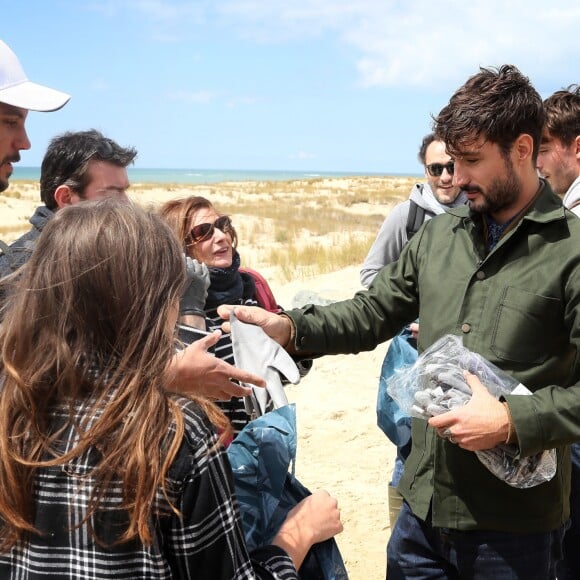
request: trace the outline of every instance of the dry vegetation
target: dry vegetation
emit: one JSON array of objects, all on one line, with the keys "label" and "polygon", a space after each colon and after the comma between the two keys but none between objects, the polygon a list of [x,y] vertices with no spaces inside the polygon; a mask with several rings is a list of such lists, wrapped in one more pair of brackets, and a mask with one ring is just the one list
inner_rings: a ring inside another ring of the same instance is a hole
[{"label": "dry vegetation", "polygon": [[[192,186],[174,185],[133,184],[131,197],[139,204],[154,207],[170,199],[195,195],[206,196],[221,211],[232,215],[239,234],[243,263],[259,269],[267,278],[279,303],[292,308],[294,296],[304,291],[333,299],[349,298],[359,288],[358,271],[382,221],[393,205],[407,198],[415,178],[362,178],[316,179],[282,182],[247,182]],[[296,476],[311,489],[326,488],[338,499],[345,530],[337,539],[352,580],[384,578],[386,542],[390,533],[387,504],[387,484],[394,456],[394,447],[376,426],[375,407],[378,375],[386,347],[380,344],[373,352],[317,358],[314,369],[300,384],[287,386],[288,398],[297,405],[299,439]],[[14,182],[0,198],[0,238],[10,241],[29,228],[28,219],[39,202],[37,184],[29,182]]]},{"label": "dry vegetation", "polygon": [[[258,182],[229,182],[207,185],[155,184],[132,184],[132,198],[141,204],[155,207],[168,199],[193,195],[201,195],[211,200],[220,211],[233,216],[240,240],[240,249],[245,265],[256,268],[269,270],[279,278],[286,281],[333,271],[362,262],[385,216],[391,207],[407,197],[415,178],[375,177],[355,177],[351,178],[321,178],[302,180]],[[35,182],[15,181],[0,197],[0,235],[6,241],[12,240],[29,228],[28,218],[38,203],[38,190]]]},{"label": "dry vegetation", "polygon": [[[220,211],[233,216],[240,240],[240,251],[246,265],[260,269],[276,267],[278,276],[285,280],[331,272],[347,266],[361,263],[376,236],[379,227],[392,206],[407,198],[415,178],[370,178],[315,179],[280,182],[260,182],[224,183],[213,186],[192,186],[187,194],[202,195],[213,201]],[[251,252],[244,251],[249,247],[253,248]]]}]

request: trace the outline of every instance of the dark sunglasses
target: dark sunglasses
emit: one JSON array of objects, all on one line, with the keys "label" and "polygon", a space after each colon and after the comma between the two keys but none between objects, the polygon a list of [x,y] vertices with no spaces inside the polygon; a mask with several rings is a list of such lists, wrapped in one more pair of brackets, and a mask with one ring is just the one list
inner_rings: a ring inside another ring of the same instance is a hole
[{"label": "dark sunglasses", "polygon": [[192,228],[188,237],[189,244],[195,244],[210,238],[214,235],[215,227],[224,233],[230,233],[233,229],[232,222],[230,216],[221,216],[216,219],[214,223],[204,223],[198,224]]},{"label": "dark sunglasses", "polygon": [[454,162],[449,162],[446,164],[436,163],[425,165],[430,175],[434,177],[437,177],[442,175],[444,169],[448,171],[449,176],[454,174]]}]

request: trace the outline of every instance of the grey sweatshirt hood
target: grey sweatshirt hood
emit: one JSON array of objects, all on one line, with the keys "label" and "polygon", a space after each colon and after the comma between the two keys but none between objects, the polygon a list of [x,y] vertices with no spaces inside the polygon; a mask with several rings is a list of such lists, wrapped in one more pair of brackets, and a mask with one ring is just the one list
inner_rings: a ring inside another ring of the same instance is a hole
[{"label": "grey sweatshirt hood", "polygon": [[422,184],[416,184],[413,188],[410,195],[410,199],[420,207],[433,214],[438,215],[443,213],[449,208],[463,205],[466,203],[467,199],[463,190],[451,204],[442,204],[437,200],[430,187],[426,182]]}]

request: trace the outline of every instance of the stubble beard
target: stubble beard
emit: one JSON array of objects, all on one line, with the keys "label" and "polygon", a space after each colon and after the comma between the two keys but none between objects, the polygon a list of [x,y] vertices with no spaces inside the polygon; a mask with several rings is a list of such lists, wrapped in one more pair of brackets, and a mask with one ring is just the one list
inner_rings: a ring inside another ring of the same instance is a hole
[{"label": "stubble beard", "polygon": [[472,191],[477,191],[481,194],[482,198],[480,202],[469,201],[470,209],[476,212],[484,214],[494,214],[514,204],[517,200],[520,194],[522,188],[521,181],[515,173],[511,161],[506,158],[506,176],[503,178],[495,178],[485,190],[479,187],[471,188]]}]

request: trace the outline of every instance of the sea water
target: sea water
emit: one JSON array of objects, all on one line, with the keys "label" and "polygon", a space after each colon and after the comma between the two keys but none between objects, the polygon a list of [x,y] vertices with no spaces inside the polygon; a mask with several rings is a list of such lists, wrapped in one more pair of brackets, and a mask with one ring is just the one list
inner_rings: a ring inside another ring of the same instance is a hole
[{"label": "sea water", "polygon": [[[299,180],[326,177],[374,176],[380,177],[387,174],[348,172],[264,170],[196,169],[156,169],[131,167],[127,169],[129,178],[132,183],[161,183],[196,184],[217,183],[231,181],[276,181]],[[12,180],[29,180],[38,181],[40,177],[40,167],[23,167],[15,164]],[[389,176],[397,176],[397,174],[390,173]]]}]

